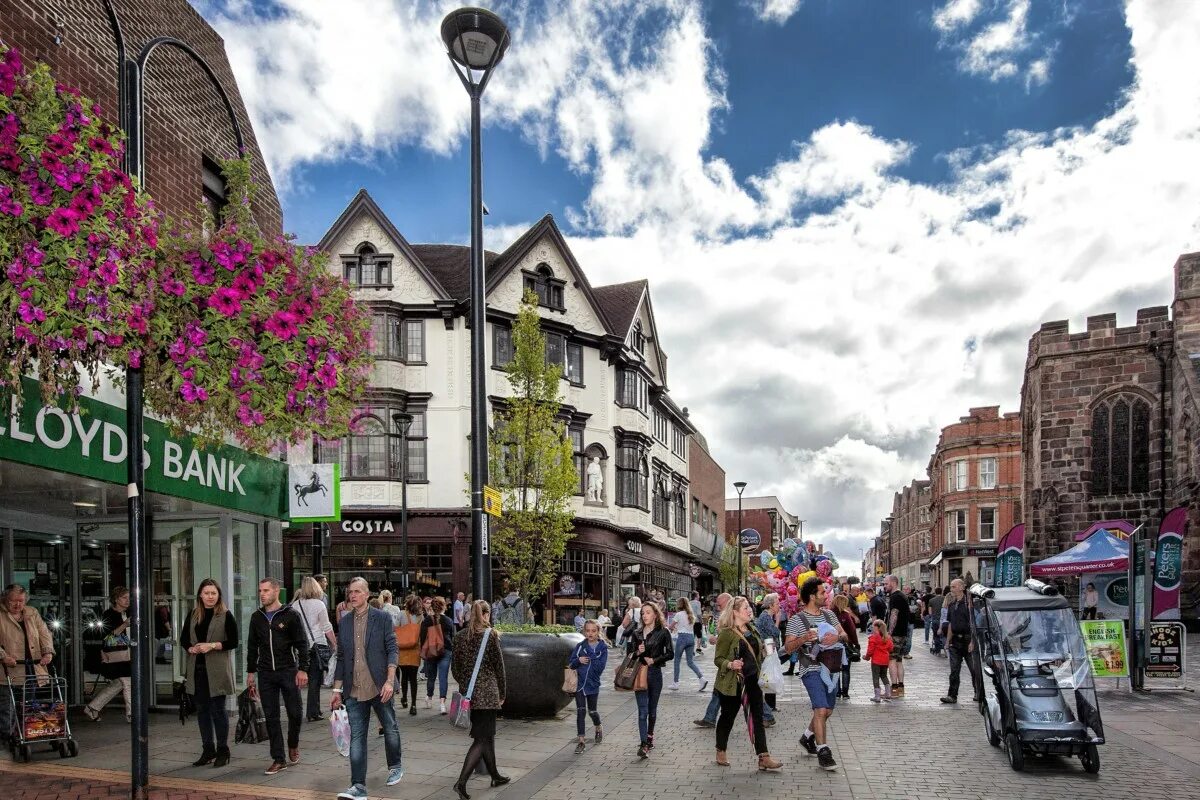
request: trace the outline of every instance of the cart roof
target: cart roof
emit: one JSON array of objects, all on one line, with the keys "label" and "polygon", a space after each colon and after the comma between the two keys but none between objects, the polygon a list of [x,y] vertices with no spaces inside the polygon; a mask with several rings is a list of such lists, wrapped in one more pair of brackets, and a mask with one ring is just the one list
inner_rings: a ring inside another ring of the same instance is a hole
[{"label": "cart roof", "polygon": [[1059,595],[1047,596],[1023,587],[1012,587],[1008,588],[995,588],[993,597],[984,599],[989,607],[997,611],[1022,610],[1049,610],[1071,608],[1070,604],[1065,596]]}]

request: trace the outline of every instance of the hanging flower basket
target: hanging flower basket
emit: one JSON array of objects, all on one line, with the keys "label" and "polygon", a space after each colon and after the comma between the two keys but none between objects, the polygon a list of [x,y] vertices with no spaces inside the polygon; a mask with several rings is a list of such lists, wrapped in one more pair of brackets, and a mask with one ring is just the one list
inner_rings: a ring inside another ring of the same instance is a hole
[{"label": "hanging flower basket", "polygon": [[263,452],[280,443],[307,441],[314,434],[329,440],[346,436],[353,411],[368,382],[371,365],[368,316],[356,306],[345,283],[328,271],[326,258],[315,250],[299,247],[287,239],[265,237],[255,223],[251,212],[252,190],[247,159],[225,163],[228,202],[220,228],[212,230],[213,209],[206,209],[200,218],[175,224],[163,238],[159,262],[157,309],[150,334],[159,347],[146,355],[146,403],[170,424],[191,430],[207,443],[231,434],[245,447]]},{"label": "hanging flower basket", "polygon": [[94,388],[101,365],[140,365],[155,293],[153,253],[157,243],[157,218],[150,200],[140,193],[122,167],[124,143],[121,131],[103,120],[101,108],[74,90],[55,83],[44,63],[27,69],[18,51],[0,46],[0,359],[0,389],[19,395],[22,375],[37,374],[46,401],[74,403],[84,374],[91,376]]}]

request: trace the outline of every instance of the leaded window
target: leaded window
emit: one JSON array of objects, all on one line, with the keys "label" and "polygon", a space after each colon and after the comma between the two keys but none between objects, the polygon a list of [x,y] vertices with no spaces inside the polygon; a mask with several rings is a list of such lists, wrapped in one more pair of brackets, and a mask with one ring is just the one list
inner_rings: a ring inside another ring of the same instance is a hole
[{"label": "leaded window", "polygon": [[1091,487],[1093,497],[1149,492],[1150,405],[1142,398],[1119,395],[1105,401],[1093,409],[1091,429]]}]

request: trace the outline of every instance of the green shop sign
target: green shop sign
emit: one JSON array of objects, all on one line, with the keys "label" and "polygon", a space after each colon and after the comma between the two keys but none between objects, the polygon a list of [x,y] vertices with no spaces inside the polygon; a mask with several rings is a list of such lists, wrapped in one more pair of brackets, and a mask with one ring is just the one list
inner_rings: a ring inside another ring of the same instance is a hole
[{"label": "green shop sign", "polygon": [[[7,398],[11,404],[0,423],[0,460],[12,461],[122,485],[127,484],[127,440],[124,409],[86,397],[79,398],[82,413],[74,414],[42,403],[39,382],[27,378],[23,380],[24,403],[19,408],[16,397]],[[274,518],[285,518],[287,464],[226,445],[213,449],[199,449],[190,436],[174,437],[164,423],[145,417],[143,437],[146,487],[148,491]]]}]

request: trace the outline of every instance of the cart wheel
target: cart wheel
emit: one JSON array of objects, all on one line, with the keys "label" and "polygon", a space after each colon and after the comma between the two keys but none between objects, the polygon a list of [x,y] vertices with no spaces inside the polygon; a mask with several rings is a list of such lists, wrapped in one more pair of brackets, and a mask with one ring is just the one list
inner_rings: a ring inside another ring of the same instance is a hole
[{"label": "cart wheel", "polygon": [[1002,742],[1001,736],[996,731],[992,723],[989,712],[986,709],[983,714],[987,739],[990,745],[994,747],[1000,747]]},{"label": "cart wheel", "polygon": [[60,742],[56,744],[55,748],[58,752],[61,758],[68,758],[68,750],[66,742]]},{"label": "cart wheel", "polygon": [[1084,749],[1080,757],[1085,770],[1088,774],[1097,774],[1100,769],[1100,761],[1097,744],[1088,744]]},{"label": "cart wheel", "polygon": [[1010,765],[1014,771],[1022,771],[1024,767],[1024,754],[1019,737],[1013,733],[1009,733],[1005,738],[1005,744],[1007,751]]},{"label": "cart wheel", "polygon": [[67,747],[70,757],[74,757],[78,755],[78,747],[76,741],[72,739],[67,742]]}]

